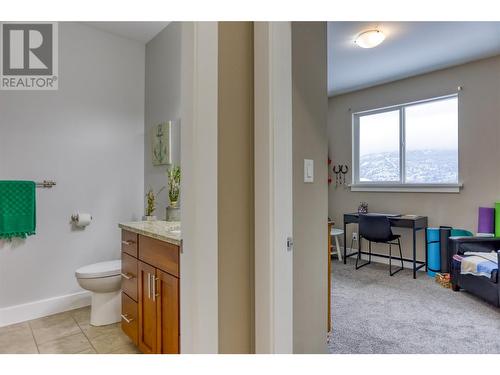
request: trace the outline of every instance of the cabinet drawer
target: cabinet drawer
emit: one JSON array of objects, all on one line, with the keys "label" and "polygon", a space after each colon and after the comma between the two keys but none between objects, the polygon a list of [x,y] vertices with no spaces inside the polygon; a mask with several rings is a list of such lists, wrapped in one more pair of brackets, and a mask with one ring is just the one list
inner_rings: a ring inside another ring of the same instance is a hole
[{"label": "cabinet drawer", "polygon": [[137,257],[137,249],[138,235],[134,233],[124,230],[122,230],[122,244],[121,248],[123,252],[128,254],[134,257]]},{"label": "cabinet drawer", "polygon": [[179,277],[179,246],[141,235],[139,242],[139,259],[174,276]]},{"label": "cabinet drawer", "polygon": [[138,273],[138,263],[137,259],[125,253],[122,253],[122,291],[135,301],[137,301],[137,297],[138,293],[137,291],[138,279],[137,277]]},{"label": "cabinet drawer", "polygon": [[138,306],[136,302],[126,295],[127,294],[122,293],[122,313],[121,326],[123,331],[133,342],[136,346],[138,343],[138,321],[137,317],[138,311]]}]

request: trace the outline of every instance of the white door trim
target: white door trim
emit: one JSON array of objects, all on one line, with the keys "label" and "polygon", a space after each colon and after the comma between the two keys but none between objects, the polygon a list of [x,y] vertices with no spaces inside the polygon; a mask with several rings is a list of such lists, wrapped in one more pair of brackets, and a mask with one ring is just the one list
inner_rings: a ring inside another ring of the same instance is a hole
[{"label": "white door trim", "polygon": [[293,234],[292,158],[292,82],[291,59],[291,22],[256,22],[254,27],[255,59],[255,337],[256,353],[293,353],[293,253],[287,250],[287,238]]},{"label": "white door trim", "polygon": [[181,213],[183,242],[180,263],[181,282],[180,287],[180,311],[181,353],[218,353],[218,261],[217,194],[217,126],[218,98],[218,22],[182,22],[181,125],[181,163],[182,171],[181,188],[182,196]]}]

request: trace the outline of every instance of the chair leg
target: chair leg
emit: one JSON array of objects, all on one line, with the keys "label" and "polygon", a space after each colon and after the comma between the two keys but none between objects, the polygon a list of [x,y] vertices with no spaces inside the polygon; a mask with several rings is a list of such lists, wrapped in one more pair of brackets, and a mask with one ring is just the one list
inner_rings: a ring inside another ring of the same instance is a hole
[{"label": "chair leg", "polygon": [[[360,268],[359,266],[358,268],[358,263],[361,258],[361,250],[360,241],[358,241],[358,251],[356,259],[355,268],[356,270]],[[351,248],[352,246],[352,240],[351,242]]]},{"label": "chair leg", "polygon": [[389,265],[390,275],[392,272],[392,247],[390,243],[389,244]]},{"label": "chair leg", "polygon": [[340,248],[338,236],[335,236],[335,240],[337,255],[339,261],[342,261],[342,257]]},{"label": "chair leg", "polygon": [[399,267],[396,271],[392,272],[392,266],[391,262],[392,258],[391,249],[391,245],[389,242],[390,249],[389,264],[390,272],[390,276],[392,276],[403,269],[404,267],[401,247],[400,240],[398,237],[398,244],[400,256],[401,263],[401,267]]},{"label": "chair leg", "polygon": [[358,256],[357,256],[355,268],[356,270],[365,266],[371,263],[371,241],[369,241],[369,260],[360,265],[358,265],[358,263],[361,259],[361,236],[358,241]]},{"label": "chair leg", "polygon": [[403,260],[402,251],[401,247],[400,238],[398,238],[398,243],[400,256],[401,264],[401,268],[404,268],[404,264]]}]

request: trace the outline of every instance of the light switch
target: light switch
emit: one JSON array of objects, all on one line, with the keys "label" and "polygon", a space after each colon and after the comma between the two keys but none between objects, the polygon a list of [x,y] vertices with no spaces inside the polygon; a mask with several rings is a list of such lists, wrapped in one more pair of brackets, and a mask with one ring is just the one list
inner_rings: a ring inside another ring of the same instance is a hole
[{"label": "light switch", "polygon": [[314,160],[308,159],[304,159],[304,182],[307,183],[313,183],[314,181]]}]

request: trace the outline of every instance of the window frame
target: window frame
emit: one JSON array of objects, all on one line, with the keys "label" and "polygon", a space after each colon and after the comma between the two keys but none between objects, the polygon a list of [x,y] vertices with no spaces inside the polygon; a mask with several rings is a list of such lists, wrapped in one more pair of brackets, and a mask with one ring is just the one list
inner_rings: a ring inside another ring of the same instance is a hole
[{"label": "window frame", "polygon": [[[406,137],[405,133],[406,129],[405,108],[417,105],[435,102],[457,98],[457,111],[459,111],[459,96],[457,92],[451,94],[435,97],[394,105],[373,109],[359,111],[352,113],[352,178],[351,191],[394,191],[403,192],[407,191],[412,192],[426,191],[433,192],[458,192],[463,185],[460,181],[460,158],[458,158],[457,175],[457,183],[406,183]],[[399,181],[359,181],[360,143],[360,118],[364,116],[389,112],[399,111]],[[457,131],[459,131],[459,118],[457,124]],[[459,142],[458,140],[457,151],[459,154]]]}]

